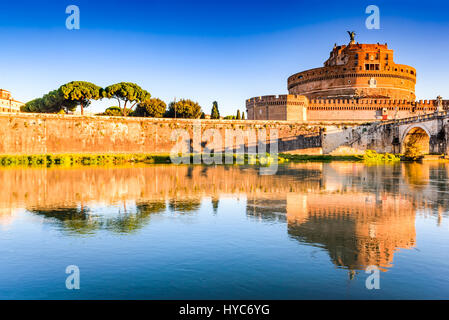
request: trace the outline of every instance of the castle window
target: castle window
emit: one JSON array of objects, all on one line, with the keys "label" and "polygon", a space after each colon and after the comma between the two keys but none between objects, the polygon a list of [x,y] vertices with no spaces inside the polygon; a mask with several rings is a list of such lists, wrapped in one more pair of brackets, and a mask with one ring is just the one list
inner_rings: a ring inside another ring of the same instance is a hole
[{"label": "castle window", "polygon": [[365,70],[379,70],[380,68],[379,64],[365,64]]},{"label": "castle window", "polygon": [[369,59],[369,55],[370,54],[366,53],[365,58],[367,61]]},{"label": "castle window", "polygon": [[385,59],[388,60],[389,58],[389,54],[386,54]]},{"label": "castle window", "polygon": [[358,54],[355,54],[355,59],[358,59],[359,58]]},{"label": "castle window", "polygon": [[414,71],[413,70],[410,72],[413,76],[414,75]]}]

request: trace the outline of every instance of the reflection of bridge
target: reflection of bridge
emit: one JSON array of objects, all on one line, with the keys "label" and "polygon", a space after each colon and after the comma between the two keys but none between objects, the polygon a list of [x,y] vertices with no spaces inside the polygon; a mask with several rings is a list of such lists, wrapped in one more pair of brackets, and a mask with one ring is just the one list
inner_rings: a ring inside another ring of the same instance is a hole
[{"label": "reflection of bridge", "polygon": [[417,143],[421,148],[424,153],[445,154],[449,154],[449,111],[440,111],[435,113],[406,118],[373,123],[350,128],[337,132],[330,132],[324,135],[323,140],[323,153],[331,153],[340,150],[349,148],[358,153],[363,150],[370,149],[380,152],[403,153],[408,143]]}]

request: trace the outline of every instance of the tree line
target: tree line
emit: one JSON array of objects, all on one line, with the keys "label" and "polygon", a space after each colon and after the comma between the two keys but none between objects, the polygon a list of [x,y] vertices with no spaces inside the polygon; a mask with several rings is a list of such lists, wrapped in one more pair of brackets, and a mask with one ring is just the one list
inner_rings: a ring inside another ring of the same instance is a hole
[{"label": "tree line", "polygon": [[[100,100],[104,98],[113,99],[117,100],[118,105],[107,108],[101,115],[112,116],[122,116],[183,118],[198,119],[206,116],[199,104],[189,99],[183,99],[169,103],[168,108],[166,103],[158,98],[152,98],[150,93],[134,83],[126,82],[122,82],[111,85],[105,88],[100,87],[92,83],[83,81],[72,81],[46,94],[42,97],[27,102],[21,109],[22,112],[47,113],[69,113],[75,111],[78,106],[81,110],[81,114],[84,114],[84,109],[88,107],[93,100]],[[218,108],[218,104],[215,100],[212,106],[210,118],[215,119],[221,118]],[[237,116],[229,116],[223,118],[240,119],[245,118],[240,116],[240,112],[238,109]]]}]

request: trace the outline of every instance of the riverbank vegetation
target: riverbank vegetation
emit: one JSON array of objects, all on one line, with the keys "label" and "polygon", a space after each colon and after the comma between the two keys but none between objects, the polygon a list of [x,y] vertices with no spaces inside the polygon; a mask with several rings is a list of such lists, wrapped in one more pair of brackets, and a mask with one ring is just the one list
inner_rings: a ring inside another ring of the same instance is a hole
[{"label": "riverbank vegetation", "polygon": [[[0,166],[63,166],[114,165],[138,163],[147,164],[171,164],[172,162],[169,154],[147,154],[133,153],[129,154],[125,153],[111,154],[108,153],[94,154],[73,153],[75,154],[51,154],[29,155],[0,155]],[[222,164],[229,164],[229,159],[232,159],[232,164],[240,164],[268,166],[276,162],[280,164],[306,162],[321,162],[342,161],[355,162],[378,163],[392,163],[402,161],[398,155],[386,154],[379,154],[374,151],[368,150],[364,155],[313,155],[279,154],[277,157],[269,154],[257,155],[248,155],[222,154]],[[183,163],[190,163],[195,164],[198,154],[191,154],[184,157]]]},{"label": "riverbank vegetation", "polygon": [[388,153],[377,153],[376,151],[372,150],[366,150],[363,156],[363,160],[366,162],[397,162],[401,160],[400,156]]},{"label": "riverbank vegetation", "polygon": [[[94,165],[116,165],[128,163],[163,164],[171,164],[172,162],[169,154],[41,154],[39,155],[0,155],[0,166],[55,166]],[[240,163],[254,165],[269,165],[277,160],[271,154],[257,155],[250,155],[222,154],[222,163],[225,164],[232,158],[232,164],[238,164]],[[190,154],[183,157],[183,163],[195,163],[195,157],[198,157],[198,154]],[[278,164],[290,161],[278,155]]]},{"label": "riverbank vegetation", "polygon": [[54,166],[93,165],[115,165],[129,163],[171,163],[169,155],[132,154],[43,154],[39,155],[0,155],[0,166]]}]

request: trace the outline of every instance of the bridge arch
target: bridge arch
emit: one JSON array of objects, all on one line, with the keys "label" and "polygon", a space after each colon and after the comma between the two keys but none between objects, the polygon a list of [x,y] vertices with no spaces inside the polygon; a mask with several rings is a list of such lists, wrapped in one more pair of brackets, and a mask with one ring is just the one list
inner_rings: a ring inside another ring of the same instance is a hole
[{"label": "bridge arch", "polygon": [[421,125],[413,125],[406,128],[403,133],[401,141],[401,153],[408,154],[421,155],[430,153],[430,144],[431,134],[429,130],[425,126]]}]

